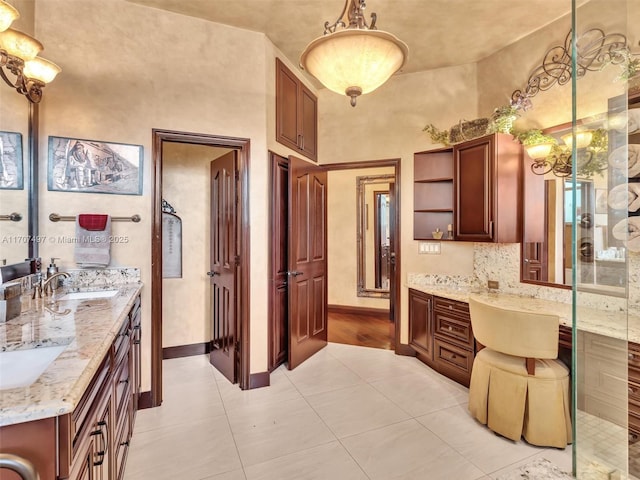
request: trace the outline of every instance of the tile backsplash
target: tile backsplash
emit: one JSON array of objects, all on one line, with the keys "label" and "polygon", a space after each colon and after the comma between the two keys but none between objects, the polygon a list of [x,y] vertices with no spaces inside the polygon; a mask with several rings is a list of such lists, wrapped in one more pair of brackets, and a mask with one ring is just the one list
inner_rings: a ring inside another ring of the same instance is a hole
[{"label": "tile backsplash", "polygon": [[[527,296],[565,303],[572,303],[572,290],[522,283],[520,281],[520,244],[506,244],[474,243],[474,263],[473,276],[457,276],[417,273],[408,273],[407,280],[411,283],[430,285],[449,285],[455,288],[459,286],[486,287],[488,280],[499,280],[499,292]],[[623,298],[587,292],[579,292],[578,305],[613,311],[623,311],[628,308],[630,314],[640,315],[640,254],[629,253],[628,260],[628,298]]]}]

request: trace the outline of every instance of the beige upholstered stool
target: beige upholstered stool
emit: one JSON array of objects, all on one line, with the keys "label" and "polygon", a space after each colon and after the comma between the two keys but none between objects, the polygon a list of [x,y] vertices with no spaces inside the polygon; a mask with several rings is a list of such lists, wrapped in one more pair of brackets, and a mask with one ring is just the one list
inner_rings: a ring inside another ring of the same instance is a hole
[{"label": "beige upholstered stool", "polygon": [[469,391],[469,410],[474,417],[493,431],[517,442],[523,436],[530,444],[563,448],[572,441],[570,410],[569,369],[557,359],[559,323],[558,316],[501,308],[471,298],[469,304],[473,335],[485,348],[478,352],[474,360]]}]

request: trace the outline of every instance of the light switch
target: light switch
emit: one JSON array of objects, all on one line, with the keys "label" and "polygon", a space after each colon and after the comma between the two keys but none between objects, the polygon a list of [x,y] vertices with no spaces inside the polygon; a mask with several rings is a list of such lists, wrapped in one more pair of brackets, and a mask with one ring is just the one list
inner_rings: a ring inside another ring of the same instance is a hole
[{"label": "light switch", "polygon": [[418,253],[421,254],[441,254],[441,246],[440,242],[419,242],[419,246]]}]

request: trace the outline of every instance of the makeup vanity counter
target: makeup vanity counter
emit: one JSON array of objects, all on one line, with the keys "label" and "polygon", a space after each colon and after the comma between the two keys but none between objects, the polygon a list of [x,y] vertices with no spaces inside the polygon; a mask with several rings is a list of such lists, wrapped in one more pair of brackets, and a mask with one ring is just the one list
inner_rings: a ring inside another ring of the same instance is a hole
[{"label": "makeup vanity counter", "polygon": [[[470,296],[489,303],[505,308],[511,308],[542,313],[554,314],[560,316],[560,324],[570,329],[572,325],[572,308],[571,304],[519,295],[510,294],[482,289],[467,287],[451,287],[440,285],[429,285],[407,284],[408,288],[428,294],[461,302],[468,303]],[[579,330],[628,341],[640,344],[640,317],[626,314],[626,312],[610,311],[586,307],[578,306],[577,311]]]},{"label": "makeup vanity counter", "polygon": [[[57,291],[55,296],[35,299],[23,294],[21,315],[0,325],[0,368],[4,369],[0,379],[0,453],[13,453],[34,463],[43,478],[90,478],[121,479],[123,472],[140,390],[140,355],[141,283],[114,286],[99,290],[76,292]],[[61,352],[41,366],[42,372],[30,380],[25,380],[39,355],[57,349]],[[13,370],[25,366],[9,357],[22,352],[31,355],[25,375],[13,375]]]}]

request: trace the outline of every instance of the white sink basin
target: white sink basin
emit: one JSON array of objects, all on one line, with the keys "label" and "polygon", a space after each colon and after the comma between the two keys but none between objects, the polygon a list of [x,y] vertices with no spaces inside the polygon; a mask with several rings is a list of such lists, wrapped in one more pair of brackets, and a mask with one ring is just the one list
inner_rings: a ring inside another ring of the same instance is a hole
[{"label": "white sink basin", "polygon": [[104,290],[100,291],[73,292],[63,295],[56,300],[80,300],[87,299],[106,298],[110,298],[115,296],[118,292],[118,290]]},{"label": "white sink basin", "polygon": [[59,345],[29,349],[0,352],[0,390],[23,387],[29,386],[37,380],[47,368],[67,347],[67,345]]}]

